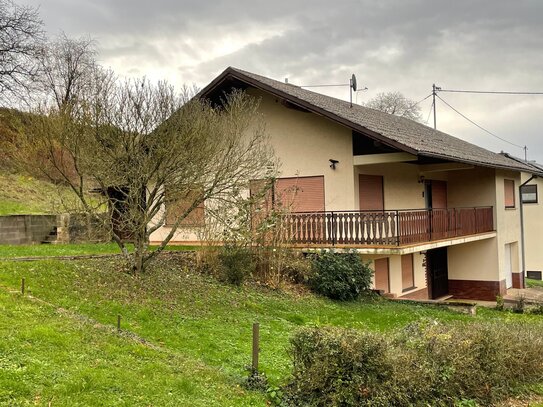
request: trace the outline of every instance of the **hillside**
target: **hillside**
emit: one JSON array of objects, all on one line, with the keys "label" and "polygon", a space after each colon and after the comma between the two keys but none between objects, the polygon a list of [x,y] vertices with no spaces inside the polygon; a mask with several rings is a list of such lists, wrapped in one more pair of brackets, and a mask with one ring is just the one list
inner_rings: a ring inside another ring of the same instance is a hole
[{"label": "hillside", "polygon": [[[329,325],[384,332],[400,329],[410,322],[431,318],[446,324],[457,320],[473,323],[494,319],[502,320],[505,328],[510,320],[537,324],[541,320],[539,315],[519,315],[483,309],[473,316],[430,306],[383,301],[343,303],[333,302],[302,291],[274,291],[252,283],[239,288],[222,284],[212,277],[197,273],[192,266],[179,258],[166,256],[152,273],[136,276],[120,272],[116,259],[66,261],[54,260],[31,262],[0,261],[0,306],[5,316],[0,323],[0,336],[4,345],[0,347],[0,405],[24,405],[28,404],[66,406],[77,405],[234,406],[266,405],[263,393],[245,390],[242,385],[251,359],[251,325],[259,320],[261,328],[261,368],[266,374],[272,387],[287,382],[292,368],[288,352],[289,338],[300,326],[322,326]],[[27,295],[24,299],[17,293],[23,276],[26,280]],[[117,315],[122,315],[122,334],[115,331]]]},{"label": "hillside", "polygon": [[21,214],[40,214],[49,213],[53,214],[62,212],[62,205],[63,201],[73,199],[68,187],[58,186],[44,180],[40,180],[20,173],[11,173],[0,170],[0,215]]},{"label": "hillside", "polygon": [[13,159],[12,152],[18,136],[28,125],[32,119],[31,114],[11,109],[0,108],[0,215],[56,213],[62,212],[62,202],[72,199],[69,189],[63,186],[57,186],[44,179],[37,179],[21,172]]}]

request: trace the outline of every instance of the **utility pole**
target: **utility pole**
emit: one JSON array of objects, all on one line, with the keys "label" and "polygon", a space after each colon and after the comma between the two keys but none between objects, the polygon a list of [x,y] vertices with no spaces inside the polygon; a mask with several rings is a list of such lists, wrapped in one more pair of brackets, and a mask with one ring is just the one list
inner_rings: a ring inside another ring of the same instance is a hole
[{"label": "utility pole", "polygon": [[441,90],[441,87],[439,87],[434,84],[432,86],[433,105],[434,126],[434,130],[435,129],[437,128],[436,123],[436,91]]},{"label": "utility pole", "polygon": [[526,162],[528,161],[527,158],[527,146],[524,146],[524,158]]}]

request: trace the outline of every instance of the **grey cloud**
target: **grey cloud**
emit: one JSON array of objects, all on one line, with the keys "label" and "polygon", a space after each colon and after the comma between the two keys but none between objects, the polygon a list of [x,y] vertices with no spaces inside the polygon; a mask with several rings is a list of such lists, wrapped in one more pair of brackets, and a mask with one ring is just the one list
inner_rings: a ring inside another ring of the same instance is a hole
[{"label": "grey cloud", "polygon": [[[281,80],[286,77],[299,84],[345,82],[353,71],[357,74],[360,82],[371,90],[358,96],[358,100],[366,100],[381,91],[398,90],[416,100],[429,94],[432,83],[452,88],[543,90],[543,26],[540,22],[543,11],[543,2],[492,0],[468,1],[324,1],[189,1],[163,0],[155,1],[103,0],[87,1],[48,0],[42,3],[41,10],[48,28],[54,32],[62,29],[72,35],[87,34],[100,39],[103,63],[121,60],[124,71],[145,74],[139,61],[146,61],[146,69],[161,69],[170,65],[172,74],[168,79],[175,83],[196,83],[202,87],[230,64]],[[540,139],[542,97],[521,97],[457,95],[442,94],[443,98],[496,133],[517,143],[529,145],[531,156],[543,162],[543,143]],[[443,130],[497,151],[504,149],[518,154],[515,148],[493,139],[468,123],[441,104],[438,108],[438,122]],[[245,47],[227,55],[206,57],[199,62],[209,46],[229,35],[242,35],[247,41]],[[260,41],[249,38],[259,28],[279,27],[277,32]],[[327,88],[319,90],[345,99],[348,95],[344,89]],[[431,107],[427,101],[421,104],[425,117]]]}]

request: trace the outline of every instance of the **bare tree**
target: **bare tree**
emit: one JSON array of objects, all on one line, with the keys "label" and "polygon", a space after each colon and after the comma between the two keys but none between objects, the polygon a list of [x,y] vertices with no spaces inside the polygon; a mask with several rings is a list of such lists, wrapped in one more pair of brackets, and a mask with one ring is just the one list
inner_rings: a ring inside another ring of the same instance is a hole
[{"label": "bare tree", "polygon": [[47,95],[52,97],[54,101],[59,108],[69,103],[72,103],[74,99],[89,91],[92,86],[92,82],[98,70],[101,70],[96,61],[97,52],[96,47],[96,43],[91,37],[82,37],[74,39],[67,37],[65,33],[61,33],[57,38],[46,45],[41,60],[42,73],[41,80],[42,84]]},{"label": "bare tree", "polygon": [[420,108],[415,101],[409,99],[399,92],[388,92],[386,93],[380,93],[366,103],[365,106],[374,109],[387,113],[417,121],[421,121],[422,118]]},{"label": "bare tree", "polygon": [[41,43],[44,37],[43,25],[36,8],[16,5],[12,0],[0,0],[0,99],[5,103],[11,97],[23,97],[28,89],[33,84],[39,73],[39,59],[42,49]]},{"label": "bare tree", "polygon": [[[39,112],[23,147],[17,150],[29,155],[26,162],[32,157],[33,168],[52,178],[60,177],[68,184],[79,199],[85,211],[96,219],[107,219],[113,237],[133,271],[144,271],[148,264],[172,239],[183,220],[204,202],[206,206],[213,207],[239,198],[238,191],[247,187],[250,179],[267,178],[275,169],[275,161],[258,114],[258,102],[241,93],[234,93],[225,97],[220,106],[213,106],[208,102],[186,95],[178,97],[170,86],[164,83],[153,85],[145,79],[113,85],[101,82],[95,83],[87,98],[79,98],[69,105]],[[184,202],[183,209],[177,216],[157,250],[149,251],[149,236],[164,225],[166,218],[165,206],[180,200]],[[87,192],[92,189],[100,191],[103,201],[90,199]],[[126,246],[133,241],[135,250],[131,253]],[[103,216],[106,207],[109,216]]]}]

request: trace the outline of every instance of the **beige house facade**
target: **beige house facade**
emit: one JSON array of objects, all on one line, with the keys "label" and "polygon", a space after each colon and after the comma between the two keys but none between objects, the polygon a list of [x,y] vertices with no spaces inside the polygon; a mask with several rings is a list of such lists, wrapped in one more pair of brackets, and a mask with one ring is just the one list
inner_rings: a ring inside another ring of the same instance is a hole
[{"label": "beige house facade", "polygon": [[[493,300],[511,287],[523,287],[525,270],[543,270],[543,252],[531,236],[538,234],[540,204],[524,205],[524,218],[537,219],[525,226],[525,252],[522,245],[520,184],[530,177],[542,173],[540,169],[504,155],[496,154],[420,124],[319,94],[288,84],[229,67],[200,93],[201,97],[217,100],[232,88],[241,89],[259,99],[270,141],[281,164],[277,188],[295,185],[300,193],[295,196],[295,210],[288,216],[289,244],[305,251],[322,249],[355,250],[375,269],[374,286],[391,296],[420,299],[454,298]],[[181,227],[174,241],[181,243],[198,243],[198,226]],[[151,241],[158,241],[170,231],[166,225],[151,235]]]},{"label": "beige house facade", "polygon": [[[543,280],[543,241],[542,236],[543,228],[541,222],[543,218],[543,204],[541,201],[540,193],[543,187],[543,178],[536,177],[532,174],[528,173],[522,173],[522,185],[520,189],[520,198],[522,202],[522,232],[524,244],[524,250],[521,256],[521,262],[528,278]],[[538,169],[542,167],[533,164]]]}]

